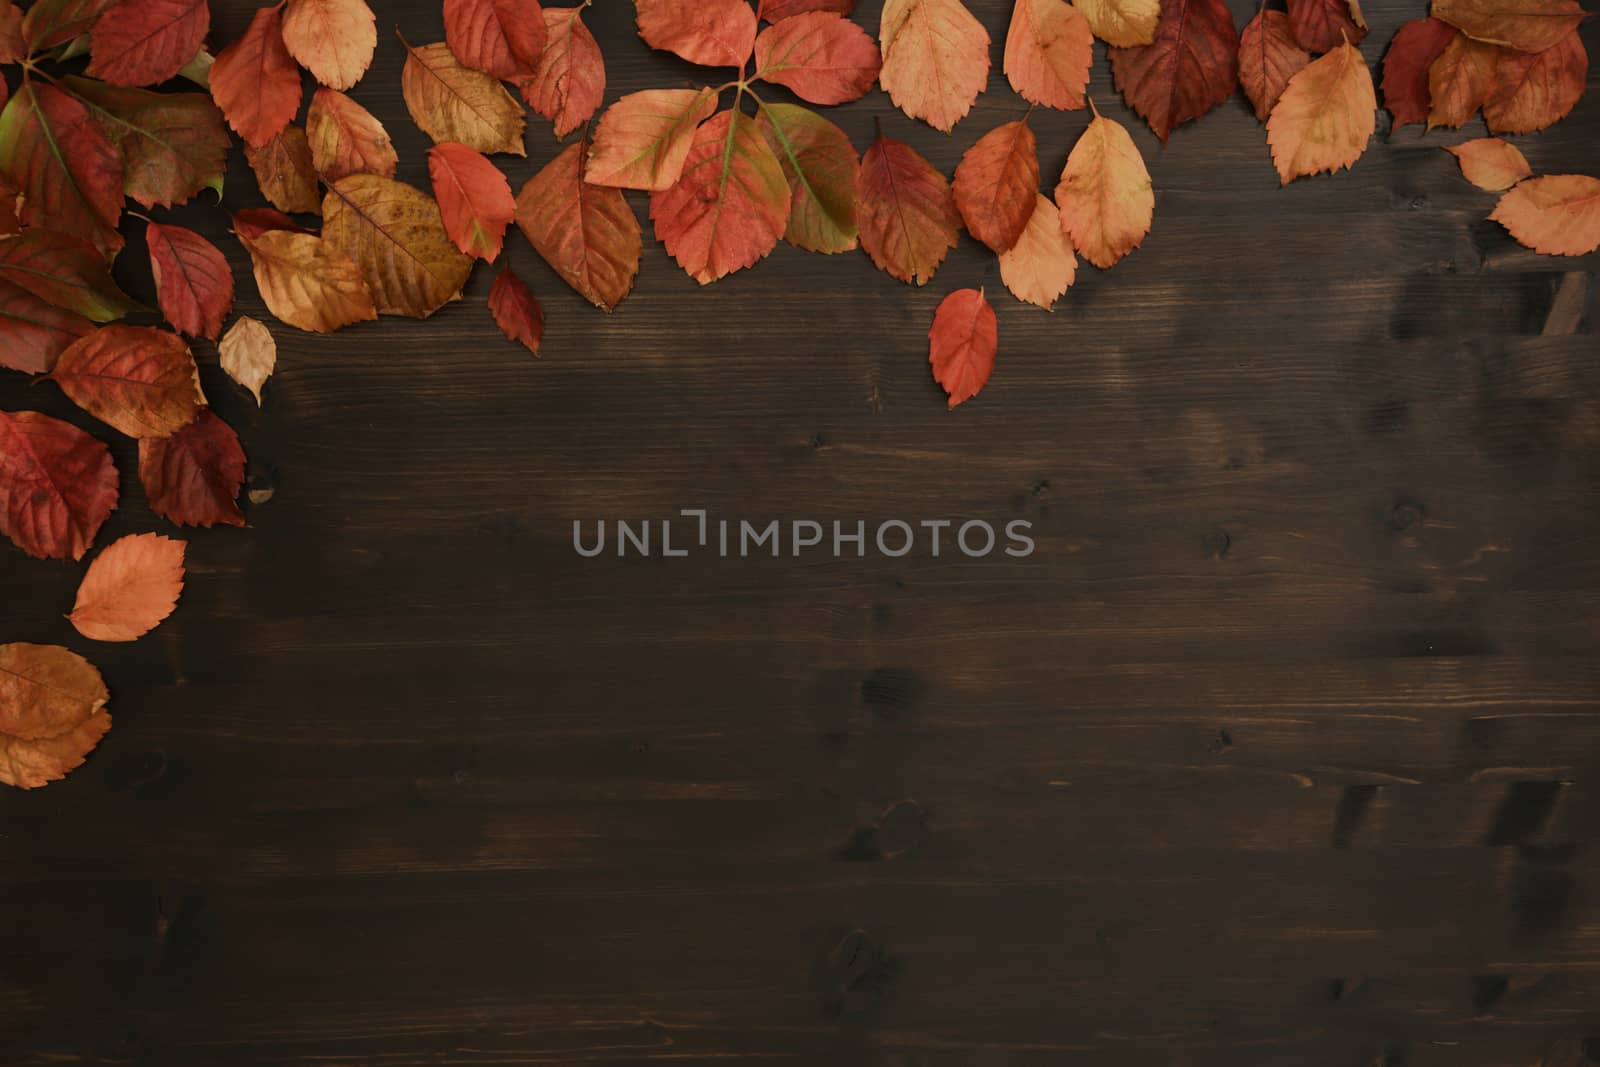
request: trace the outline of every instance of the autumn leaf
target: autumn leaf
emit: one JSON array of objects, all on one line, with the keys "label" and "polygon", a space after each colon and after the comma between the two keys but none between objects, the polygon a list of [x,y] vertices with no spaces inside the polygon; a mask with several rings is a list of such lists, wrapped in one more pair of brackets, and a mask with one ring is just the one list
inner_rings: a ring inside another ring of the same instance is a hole
[{"label": "autumn leaf", "polygon": [[236,502],[244,479],[246,459],[235,432],[208,407],[195,420],[167,439],[139,441],[139,476],[154,513],[178,525],[203,526],[226,525],[243,526],[246,522]]},{"label": "autumn leaf", "polygon": [[362,78],[371,64],[376,45],[375,17],[364,0],[287,0],[282,21],[283,42],[289,54],[322,84],[336,90],[349,90]]},{"label": "autumn leaf", "polygon": [[1588,176],[1567,174],[1527,178],[1501,196],[1490,218],[1502,224],[1519,243],[1542,254],[1575,256],[1588,254],[1600,249],[1600,179]]},{"label": "autumn leaf", "polygon": [[638,222],[618,189],[592,185],[582,180],[585,143],[572,143],[523,186],[517,198],[516,223],[543,259],[576,291],[602,309],[611,310],[628,294],[639,267],[642,243]]},{"label": "autumn leaf", "polygon": [[854,9],[856,0],[758,0],[758,18],[769,23],[776,23],[786,18],[815,11],[826,11],[848,16]]},{"label": "autumn leaf", "polygon": [[964,155],[954,174],[953,188],[956,204],[969,232],[997,253],[1006,251],[1018,242],[1032,215],[1040,179],[1036,139],[1025,119],[1002,124],[981,137]]},{"label": "autumn leaf", "polygon": [[948,395],[949,410],[977,395],[989,379],[993,369],[997,350],[997,322],[995,314],[980,289],[958,289],[946,296],[937,309],[929,335],[931,368],[934,377]]},{"label": "autumn leaf", "polygon": [[751,54],[757,27],[756,16],[745,0],[635,0],[638,30],[641,37],[652,48],[671,52],[688,61],[705,66],[742,67]]},{"label": "autumn leaf", "polygon": [[1383,60],[1382,92],[1385,105],[1393,115],[1395,128],[1411,123],[1426,121],[1431,107],[1429,72],[1435,61],[1458,33],[1452,26],[1434,18],[1410,20],[1400,27],[1390,44]]},{"label": "autumn leaf", "polygon": [[321,193],[307,133],[297,126],[289,125],[262,147],[245,146],[245,155],[256,177],[261,193],[274,207],[287,212],[317,213],[320,209]]},{"label": "autumn leaf", "polygon": [[845,103],[865,96],[877,79],[882,60],[877,45],[863,29],[832,12],[815,12],[789,17],[761,32],[755,43],[756,78],[786,87],[806,101],[828,105]]},{"label": "autumn leaf", "polygon": [[208,188],[221,197],[229,140],[222,114],[208,95],[193,93],[158,93],[140,89],[120,88],[69,76],[59,83],[87,106],[89,112],[124,161],[124,193],[146,208],[167,207],[186,201]]},{"label": "autumn leaf", "polygon": [[68,619],[81,635],[94,640],[109,642],[130,642],[150,631],[173,612],[184,583],[185,542],[150,533],[123,537],[108,546],[92,561],[78,589],[74,607]]},{"label": "autumn leaf", "polygon": [[1002,281],[1017,299],[1050,310],[1075,280],[1076,261],[1071,240],[1063,229],[1058,209],[1052,200],[1037,193],[1035,207],[1020,241],[998,257]]},{"label": "autumn leaf", "polygon": [[1376,99],[1370,72],[1359,51],[1352,44],[1344,44],[1309,64],[1292,78],[1267,122],[1268,140],[1281,183],[1286,185],[1295,178],[1352,166],[1365,150],[1376,124]]},{"label": "autumn leaf", "polygon": [[1094,34],[1111,46],[1129,47],[1151,44],[1154,40],[1161,12],[1161,0],[1075,0],[1074,6],[1085,18]]},{"label": "autumn leaf", "polygon": [[474,261],[457,249],[446,232],[438,206],[432,198],[408,185],[375,175],[354,174],[331,184],[324,201],[322,239],[356,261],[379,312],[425,318],[445,303],[458,297]]},{"label": "autumn leaf", "polygon": [[454,142],[443,142],[430,148],[428,161],[433,190],[447,235],[461,252],[492,262],[499,255],[505,231],[515,213],[516,205],[505,176],[480,153]]},{"label": "autumn leaf", "polygon": [[100,323],[122,318],[138,305],[121,290],[111,276],[107,263],[92,245],[72,235],[45,229],[32,228],[0,241],[0,278],[32,293],[47,303]]},{"label": "autumn leaf", "polygon": [[118,475],[107,445],[76,426],[35,411],[0,412],[0,530],[26,554],[38,558],[81,559],[118,500]]},{"label": "autumn leaf", "polygon": [[1283,12],[1263,8],[1242,31],[1239,58],[1240,82],[1260,121],[1266,120],[1291,78],[1311,61],[1311,55],[1298,44],[1291,30],[1288,17]]},{"label": "autumn leaf", "polygon": [[98,671],[78,655],[62,647],[15,643],[0,646],[0,782],[22,788],[35,788],[61,778],[80,765],[110,727],[110,716],[104,710],[109,695]]},{"label": "autumn leaf", "polygon": [[1427,125],[1429,130],[1439,127],[1458,127],[1468,122],[1484,103],[1492,89],[1498,49],[1458,33],[1435,61],[1429,71],[1429,93],[1431,104]]},{"label": "autumn leaf", "polygon": [[1004,71],[1013,89],[1029,102],[1060,109],[1078,109],[1084,107],[1084,93],[1093,56],[1093,37],[1087,21],[1073,5],[1061,0],[1015,0],[1004,51]]},{"label": "autumn leaf", "polygon": [[1358,44],[1367,34],[1366,24],[1355,21],[1349,0],[1287,0],[1287,12],[1294,40],[1304,49],[1313,53],[1322,53],[1331,51],[1343,43]]},{"label": "autumn leaf", "polygon": [[146,237],[160,307],[167,322],[184,334],[215,339],[234,300],[234,283],[231,270],[223,254],[210,242],[193,231],[177,226],[152,223],[147,224]]},{"label": "autumn leaf", "polygon": [[1431,14],[1456,27],[1470,37],[1486,43],[1500,45],[1520,51],[1534,53],[1550,48],[1575,29],[1584,16],[1583,10],[1575,0],[1432,0]]},{"label": "autumn leaf", "polygon": [[95,22],[120,0],[36,0],[25,13],[21,25],[21,31],[27,52],[35,53],[72,40],[90,32]]},{"label": "autumn leaf", "polygon": [[255,280],[261,297],[272,314],[285,323],[311,332],[330,332],[346,325],[377,318],[373,298],[355,261],[321,237],[285,229],[257,230],[241,224],[240,213],[235,216],[235,231],[252,260]]},{"label": "autumn leaf", "polygon": [[591,184],[656,191],[668,189],[679,180],[699,125],[715,111],[718,95],[710,88],[646,90],[622,96],[605,112],[594,134],[585,170],[585,180]]},{"label": "autumn leaf", "polygon": [[115,4],[90,29],[90,61],[85,73],[117,86],[145,86],[172,79],[199,52],[210,24],[208,0],[140,0]]},{"label": "autumn leaf", "polygon": [[1446,150],[1456,156],[1464,177],[1474,185],[1487,191],[1504,191],[1524,178],[1531,176],[1533,172],[1526,159],[1516,147],[1498,138],[1479,138],[1454,146],[1447,146]]},{"label": "autumn leaf", "polygon": [[307,111],[306,132],[313,168],[325,180],[332,182],[353,173],[368,173],[393,178],[398,165],[398,156],[385,129],[376,117],[345,94],[332,89],[318,88]]},{"label": "autumn leaf", "polygon": [[703,285],[734,271],[753,265],[770,252],[786,229],[791,195],[780,163],[749,117],[732,109],[710,118],[696,132],[681,176],[674,186],[651,195],[650,211],[657,237],[684,270]]},{"label": "autumn leaf", "polygon": [[1150,176],[1138,151],[1125,127],[1100,115],[1097,110],[1091,122],[1072,149],[1054,193],[1062,225],[1079,253],[1099,268],[1108,268],[1141,244],[1152,224],[1154,199]]},{"label": "autumn leaf", "polygon": [[[53,367],[60,354],[75,341],[93,330],[94,324],[83,316],[50,303],[36,294],[0,277],[0,366],[32,374],[46,373]],[[30,233],[49,231],[24,231]]]},{"label": "autumn leaf", "polygon": [[897,279],[920,286],[929,281],[950,250],[958,243],[961,220],[951,187],[941,174],[908,144],[880,135],[862,156],[857,186],[857,211],[861,245],[876,265]]},{"label": "autumn leaf", "polygon": [[1223,0],[1163,0],[1155,37],[1151,45],[1110,49],[1114,82],[1130,106],[1143,117],[1164,143],[1176,126],[1201,116],[1229,98],[1238,82],[1238,38],[1231,15]]},{"label": "autumn leaf", "polygon": [[880,23],[880,44],[884,61],[878,80],[893,102],[910,117],[925,120],[935,128],[947,133],[967,114],[986,82],[990,65],[988,32],[959,0],[886,0]]},{"label": "autumn leaf", "polygon": [[77,405],[119,431],[135,438],[163,438],[192,421],[205,402],[200,390],[197,369],[188,347],[179,336],[157,328],[113,324],[101,327],[66,348],[50,376]]},{"label": "autumn leaf", "polygon": [[606,82],[604,60],[595,40],[581,18],[584,7],[573,8],[543,8],[547,34],[546,45],[532,74],[517,83],[524,100],[538,113],[552,122],[555,136],[564,138],[593,115],[602,101]]},{"label": "autumn leaf", "polygon": [[512,79],[531,72],[545,46],[548,31],[537,0],[443,0],[443,14],[447,45],[462,64],[501,79]]},{"label": "autumn leaf", "polygon": [[1542,129],[1565,117],[1582,97],[1588,75],[1588,55],[1578,34],[1574,31],[1546,50],[1532,54],[1501,50],[1497,58],[1491,91],[1482,107],[1489,131],[1496,133],[1528,133]]},{"label": "autumn leaf", "polygon": [[82,764],[110,727],[110,715],[102,711],[86,718],[70,729],[54,737],[26,740],[0,733],[0,782],[26,789],[36,788],[62,778]]},{"label": "autumn leaf", "polygon": [[529,287],[511,271],[510,266],[503,266],[492,285],[488,299],[488,306],[496,323],[508,339],[522,344],[537,357],[543,333],[543,310]]},{"label": "autumn leaf", "polygon": [[524,110],[494,77],[460,64],[444,41],[414,48],[406,44],[408,55],[402,71],[402,94],[414,122],[436,142],[456,141],[481,152],[527,155],[523,141],[525,126]]},{"label": "autumn leaf", "polygon": [[280,8],[259,8],[244,35],[221,51],[209,71],[211,95],[233,130],[249,145],[263,146],[289,124],[299,107],[302,91],[300,71],[283,41]]},{"label": "autumn leaf", "polygon": [[60,230],[91,241],[103,254],[112,255],[124,244],[117,227],[124,199],[123,160],[81,102],[53,86],[31,81],[24,83],[0,112],[0,176],[24,196],[20,218],[23,224]]},{"label": "autumn leaf", "polygon": [[272,208],[259,207],[241,209],[232,213],[231,217],[235,233],[243,239],[250,239],[266,231],[282,230],[303,234],[310,234],[314,232],[301,226],[288,216]]},{"label": "autumn leaf", "polygon": [[0,64],[16,63],[27,56],[28,46],[22,31],[23,12],[12,0],[0,0]]},{"label": "autumn leaf", "polygon": [[262,322],[248,316],[241,316],[231,326],[219,343],[219,361],[222,368],[234,381],[251,392],[259,406],[262,401],[261,389],[275,370],[276,356],[276,343],[269,330]]},{"label": "autumn leaf", "polygon": [[758,128],[779,161],[791,191],[790,214],[783,237],[797,247],[824,253],[836,253],[856,248],[858,233],[855,198],[860,163],[848,136],[832,122],[802,106],[782,103],[762,104],[757,118]]}]

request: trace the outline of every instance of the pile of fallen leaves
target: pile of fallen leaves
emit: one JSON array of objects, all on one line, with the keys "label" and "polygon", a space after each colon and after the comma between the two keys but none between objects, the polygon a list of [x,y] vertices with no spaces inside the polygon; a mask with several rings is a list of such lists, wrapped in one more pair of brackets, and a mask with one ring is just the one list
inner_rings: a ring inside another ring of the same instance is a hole
[{"label": "pile of fallen leaves", "polygon": [[[426,317],[460,296],[478,260],[499,265],[486,305],[505,336],[538,353],[544,325],[538,301],[504,256],[512,223],[563,281],[607,312],[625,300],[641,267],[642,229],[625,190],[646,194],[655,240],[702,285],[756,264],[782,242],[822,255],[861,250],[894,280],[924,286],[966,232],[996,255],[1001,281],[1019,301],[1049,309],[1070,290],[1081,258],[1105,270],[1145,243],[1156,207],[1150,174],[1133,137],[1085,96],[1098,38],[1105,43],[1116,88],[1161,141],[1242,90],[1265,127],[1264,153],[1282,182],[1356,165],[1375,132],[1378,97],[1358,45],[1369,31],[1357,0],[1287,0],[1284,11],[1265,6],[1238,32],[1224,0],[1015,0],[1002,50],[1002,74],[1029,105],[1091,112],[1056,181],[1046,182],[1027,115],[981,134],[948,178],[908,143],[880,132],[863,153],[822,111],[882,88],[905,115],[948,133],[967,115],[989,79],[993,42],[961,0],[886,0],[876,38],[852,20],[849,0],[634,0],[642,41],[727,77],[621,95],[604,110],[606,64],[577,7],[541,7],[536,0],[443,0],[445,40],[405,46],[401,93],[413,122],[431,138],[429,191],[395,180],[399,159],[383,124],[349,94],[370,68],[379,28],[365,0],[288,0],[256,11],[245,33],[211,58],[206,0],[38,0],[25,10],[0,0],[0,103],[0,365],[50,381],[106,429],[138,440],[138,477],[156,514],[181,525],[244,524],[238,501],[246,463],[237,435],[207,407],[189,342],[217,340],[220,365],[259,401],[277,350],[267,326],[241,317],[223,335],[235,284],[223,254],[193,230],[142,218],[161,325],[119,322],[149,313],[111,279],[127,200],[160,211],[220,187],[232,128],[270,206],[237,210],[231,220],[267,309],[286,326],[323,333],[385,314]],[[1459,127],[1481,110],[1490,133],[1531,133],[1567,115],[1588,74],[1576,0],[1434,0],[1430,17],[1405,24],[1387,51],[1381,90],[1397,126]],[[80,560],[117,503],[120,483],[107,444],[75,425],[32,411],[0,412],[0,531],[31,556]],[[74,768],[109,726],[106,690],[93,666],[62,647],[0,645],[0,781],[34,787]],[[1453,147],[1469,180],[1504,194],[1490,216],[1538,252],[1577,255],[1600,248],[1600,179],[1576,175],[1534,176],[1515,147],[1490,137]],[[147,533],[121,539],[93,560],[70,619],[91,640],[133,640],[170,613],[183,583],[184,543]],[[939,303],[929,334],[929,367],[953,407],[980,393],[996,365],[998,318],[984,291],[959,289]],[[526,105],[549,121],[555,138],[577,137],[515,193],[492,155],[525,156]]]}]

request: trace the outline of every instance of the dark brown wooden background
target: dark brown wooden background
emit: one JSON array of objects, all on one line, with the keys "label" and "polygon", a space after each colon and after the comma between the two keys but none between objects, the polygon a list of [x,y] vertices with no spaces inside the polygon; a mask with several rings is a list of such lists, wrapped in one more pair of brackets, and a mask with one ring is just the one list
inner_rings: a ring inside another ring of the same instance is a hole
[{"label": "dark brown wooden background", "polygon": [[[1599,809],[1600,369],[1593,274],[1600,260],[1539,257],[1515,247],[1439,145],[1482,133],[1380,135],[1352,172],[1278,187],[1262,130],[1239,98],[1159,145],[1114,94],[1101,49],[1091,89],[1146,151],[1158,198],[1146,246],[1105,274],[1088,267],[1054,315],[1011,301],[992,259],[967,238],[926,290],[896,284],[857,253],[827,259],[783,247],[756,269],[700,290],[650,241],[635,294],[611,317],[583,305],[517,237],[512,255],[548,311],[546,354],[538,362],[500,338],[483,305],[489,273],[431,321],[384,320],[321,338],[276,325],[280,363],[259,413],[198,345],[209,392],[251,452],[251,529],[192,532],[189,586],[174,618],[134,646],[92,646],[62,620],[82,568],[0,552],[2,639],[66,643],[104,667],[116,726],[82,771],[44,790],[0,793],[0,1061],[22,1064],[504,1065],[736,1060],[926,1067],[1092,1064],[1564,1067],[1600,1057]],[[698,504],[728,518],[1031,518],[1040,544],[1031,559],[578,560],[569,545],[571,519],[662,517]],[[1002,354],[984,394],[950,414],[927,369],[925,331],[945,292],[984,284],[999,309]],[[379,3],[380,54],[355,96],[383,118],[403,152],[402,177],[426,188],[425,145],[400,103],[398,24],[414,43],[442,37],[436,0]],[[947,138],[894,112],[880,93],[832,113],[864,148],[876,118],[947,171],[982,132],[1023,111],[997,68],[976,110]],[[633,38],[629,4],[605,0],[589,12],[609,65],[608,97],[701,76]],[[1539,172],[1600,171],[1600,92],[1563,123],[1517,142]],[[214,237],[236,262],[242,312],[266,317],[220,211],[175,212]],[[1087,115],[1034,112],[1051,180]],[[1423,3],[1369,2],[1368,60]],[[56,387],[0,380],[0,405],[67,412]],[[133,480],[103,537],[160,527]],[[515,188],[558,150],[545,123],[531,122],[528,160],[505,160]],[[120,269],[147,299],[138,226]],[[976,4],[1000,55],[1009,4]],[[212,39],[232,40],[250,10],[223,3]],[[237,160],[225,203],[259,202]]]}]

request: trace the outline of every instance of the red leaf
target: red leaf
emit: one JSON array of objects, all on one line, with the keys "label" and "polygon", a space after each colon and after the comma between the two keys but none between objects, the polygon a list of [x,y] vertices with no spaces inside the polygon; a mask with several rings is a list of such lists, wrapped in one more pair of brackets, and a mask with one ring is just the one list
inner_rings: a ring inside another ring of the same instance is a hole
[{"label": "red leaf", "polygon": [[1310,54],[1297,43],[1292,33],[1287,16],[1281,12],[1263,8],[1242,31],[1239,59],[1241,84],[1254,109],[1257,119],[1265,122],[1292,77],[1312,61]]},{"label": "red leaf", "polygon": [[234,231],[242,240],[249,240],[266,231],[283,230],[301,234],[313,233],[281,212],[270,208],[246,208],[234,212],[231,217]]},{"label": "red leaf", "polygon": [[968,288],[951,292],[939,305],[929,334],[931,366],[934,378],[946,391],[950,410],[979,393],[992,373],[997,350],[997,320],[994,312],[981,291]]},{"label": "red leaf", "polygon": [[1426,121],[1431,107],[1429,88],[1429,69],[1458,32],[1454,28],[1436,18],[1413,19],[1402,25],[1393,38],[1383,59],[1383,73],[1381,85],[1384,104],[1392,113],[1396,130],[1406,124]]},{"label": "red leaf", "polygon": [[191,336],[204,336],[215,340],[234,299],[234,279],[225,257],[212,243],[190,230],[181,227],[151,223],[147,226],[146,237],[160,307],[165,318],[176,329]]},{"label": "red leaf", "polygon": [[300,70],[284,45],[279,7],[258,9],[244,35],[217,55],[209,74],[211,94],[232,128],[249,144],[260,147],[277,135],[293,118],[300,104],[302,90]]},{"label": "red leaf", "polygon": [[190,422],[205,403],[199,387],[197,368],[185,342],[176,335],[156,328],[112,324],[76,341],[63,352],[50,377],[82,408],[119,431],[133,437],[164,438]]},{"label": "red leaf", "polygon": [[758,4],[758,19],[772,23],[776,23],[786,18],[814,11],[826,11],[848,16],[854,9],[856,0],[761,0]]},{"label": "red leaf", "polygon": [[25,13],[21,26],[22,35],[29,51],[38,52],[69,41],[91,31],[94,24],[105,12],[116,4],[119,0],[38,0]]},{"label": "red leaf", "polygon": [[[0,64],[16,63],[28,55],[28,46],[22,30],[23,14],[20,8],[11,0],[0,0]],[[0,104],[4,103],[5,95],[8,90],[0,84]]]},{"label": "red leaf", "polygon": [[511,79],[530,74],[546,44],[547,28],[537,0],[444,0],[443,13],[447,45],[461,63],[502,79]]},{"label": "red leaf", "polygon": [[751,55],[757,28],[756,16],[745,0],[636,0],[638,30],[642,38],[653,48],[669,51],[691,62],[707,66],[742,67]]},{"label": "red leaf", "polygon": [[551,121],[556,137],[564,137],[591,117],[602,101],[606,80],[603,56],[581,17],[583,7],[573,8],[544,8],[543,15],[547,31],[546,45],[532,74],[517,83],[524,100],[540,114]]},{"label": "red leaf", "polygon": [[964,155],[955,172],[953,186],[957,206],[970,232],[997,253],[1005,252],[1015,245],[1027,226],[1035,207],[1040,178],[1036,139],[1025,119],[1003,124],[985,134]]},{"label": "red leaf", "polygon": [[98,322],[108,322],[122,317],[137,306],[116,284],[104,259],[92,245],[68,234],[45,229],[31,228],[11,238],[0,240],[0,278],[29,291],[48,303]]},{"label": "red leaf", "polygon": [[124,158],[124,191],[145,208],[183,203],[209,187],[221,197],[224,170],[230,140],[223,117],[209,96],[199,93],[161,93],[106,85],[89,79],[67,77],[60,83],[87,105],[89,111]]},{"label": "red leaf", "polygon": [[141,440],[139,448],[139,475],[152,509],[159,515],[179,525],[210,526],[220,524],[242,526],[246,523],[236,501],[244,480],[246,459],[235,432],[208,407],[192,422],[164,440]]},{"label": "red leaf", "polygon": [[1431,103],[1427,124],[1429,130],[1442,126],[1459,127],[1467,123],[1487,100],[1493,88],[1499,50],[1497,46],[1478,41],[1458,32],[1436,59],[1428,73],[1429,94]]},{"label": "red leaf", "polygon": [[49,303],[34,293],[0,277],[0,365],[31,374],[47,373],[54,365],[59,355],[77,339],[93,331],[95,325],[87,318]]},{"label": "red leaf", "polygon": [[1498,56],[1491,92],[1482,109],[1489,131],[1497,133],[1529,133],[1545,128],[1566,116],[1581,98],[1587,81],[1588,55],[1575,29],[1557,44],[1539,53],[1524,53],[1503,49]]},{"label": "red leaf", "polygon": [[1349,0],[1287,0],[1288,16],[1295,40],[1302,48],[1314,53],[1329,52],[1343,43],[1357,44],[1367,35],[1367,29],[1356,22],[1351,13]]},{"label": "red leaf", "polygon": [[1110,49],[1114,80],[1129,105],[1144,118],[1164,143],[1174,127],[1203,115],[1230,97],[1238,79],[1237,51],[1240,43],[1232,18],[1223,0],[1163,0],[1154,42],[1148,45]]},{"label": "red leaf", "polygon": [[39,558],[81,559],[118,500],[118,475],[107,446],[81,429],[63,421],[32,411],[0,412],[0,530],[27,554]]},{"label": "red leaf", "polygon": [[619,189],[592,185],[582,180],[583,158],[587,146],[581,142],[572,144],[524,185],[517,199],[516,223],[537,251],[572,288],[598,306],[610,311],[627,295],[638,271],[642,245],[639,224]]},{"label": "red leaf", "polygon": [[878,267],[900,280],[918,285],[926,284],[959,238],[961,220],[949,182],[923,157],[909,145],[880,135],[862,156],[857,184],[857,216],[861,245]]},{"label": "red leaf", "polygon": [[458,250],[490,262],[499,256],[505,231],[516,211],[516,205],[504,174],[482,154],[456,142],[442,142],[429,149],[429,171],[446,232]]},{"label": "red leaf", "polygon": [[319,213],[322,196],[312,152],[306,131],[291,124],[265,145],[260,147],[245,145],[245,156],[255,176],[262,196],[277,209],[288,212]]},{"label": "red leaf", "polygon": [[90,34],[90,61],[85,73],[119,86],[142,86],[162,82],[176,76],[199,52],[210,24],[208,0],[123,0],[97,20]]},{"label": "red leaf", "polygon": [[871,89],[882,63],[878,47],[864,30],[832,12],[816,12],[789,17],[763,31],[755,41],[756,76],[768,82],[783,85],[805,100],[821,104],[839,104],[858,99]]},{"label": "red leaf", "polygon": [[81,102],[52,86],[31,81],[23,84],[0,113],[0,175],[25,197],[20,215],[22,223],[61,230],[88,240],[109,257],[121,248],[124,240],[116,230],[124,199],[122,159]]},{"label": "red leaf", "polygon": [[506,265],[498,274],[489,293],[488,306],[497,324],[508,339],[522,344],[537,356],[543,332],[543,314],[541,306],[528,286],[509,269]]}]

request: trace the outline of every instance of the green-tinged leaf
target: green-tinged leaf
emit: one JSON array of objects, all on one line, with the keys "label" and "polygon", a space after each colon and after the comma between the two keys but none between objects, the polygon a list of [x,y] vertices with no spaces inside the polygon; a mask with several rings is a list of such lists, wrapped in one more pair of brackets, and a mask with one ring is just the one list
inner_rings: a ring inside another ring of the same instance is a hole
[{"label": "green-tinged leaf", "polygon": [[91,241],[103,254],[113,255],[124,243],[116,228],[123,204],[124,169],[122,159],[82,102],[50,85],[29,82],[22,85],[0,113],[0,176],[23,194],[22,223],[60,230]]},{"label": "green-tinged leaf", "polygon": [[122,317],[139,305],[125,294],[113,280],[105,260],[92,245],[69,234],[40,228],[30,228],[17,235],[0,239],[0,277],[33,293],[48,303],[98,322],[108,322]]},{"label": "green-tinged leaf", "polygon": [[225,163],[230,142],[221,113],[207,95],[195,93],[158,93],[136,88],[120,88],[72,76],[61,83],[84,103],[125,160],[124,189],[126,195],[147,208],[185,202],[207,188],[220,198],[223,191]]},{"label": "green-tinged leaf", "polygon": [[811,110],[796,104],[762,104],[757,125],[778,159],[791,189],[791,207],[784,238],[798,247],[826,254],[851,250],[857,246],[856,189],[859,167],[858,157],[847,135],[837,126]]}]

